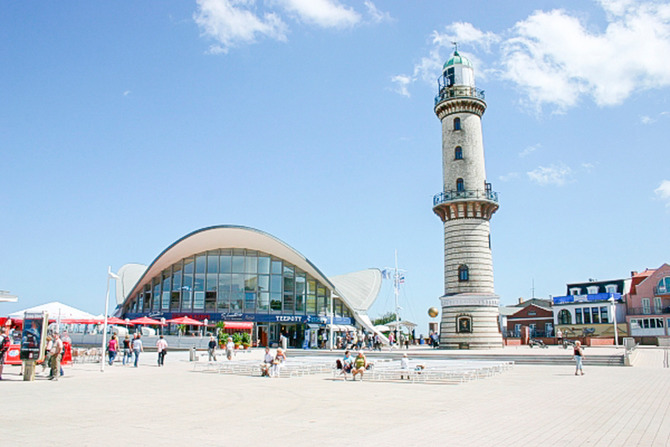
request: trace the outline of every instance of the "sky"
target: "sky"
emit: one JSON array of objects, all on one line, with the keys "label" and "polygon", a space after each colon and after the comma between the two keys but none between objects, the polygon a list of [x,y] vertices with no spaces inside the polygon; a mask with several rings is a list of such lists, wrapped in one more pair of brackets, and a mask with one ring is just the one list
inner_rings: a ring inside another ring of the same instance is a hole
[{"label": "sky", "polygon": [[[432,109],[441,68],[458,41],[459,52],[474,62],[477,86],[485,91],[488,107],[482,121],[488,180],[499,194],[500,208],[490,221],[496,290],[503,305],[522,299],[565,295],[567,282],[623,278],[670,261],[670,102],[670,3],[658,1],[424,1],[420,2],[320,0],[158,0],[138,2],[0,2],[0,289],[19,296],[18,303],[0,303],[0,315],[51,301],[60,301],[98,315],[104,311],[107,266],[116,271],[126,263],[150,264],[170,243],[195,230],[212,225],[242,225],[266,231],[295,248],[329,277],[372,267],[393,267],[395,251],[406,278],[400,293],[401,317],[419,323],[418,333],[427,333],[428,307],[439,306],[443,288],[443,226],[432,210],[432,196],[442,190],[441,126]],[[370,313],[372,318],[394,309],[392,285],[386,282]]]}]

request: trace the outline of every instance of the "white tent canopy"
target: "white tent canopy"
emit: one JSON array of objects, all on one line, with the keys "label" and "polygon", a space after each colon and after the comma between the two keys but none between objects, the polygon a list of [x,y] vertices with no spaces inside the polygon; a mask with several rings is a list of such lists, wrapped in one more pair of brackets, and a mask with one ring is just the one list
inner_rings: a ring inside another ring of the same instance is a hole
[{"label": "white tent canopy", "polygon": [[92,319],[96,317],[89,313],[64,304],[59,302],[51,302],[22,310],[9,314],[9,318],[14,319],[24,319],[24,312],[37,313],[44,311],[48,312],[49,318],[52,319],[56,319],[60,316],[61,319]]}]

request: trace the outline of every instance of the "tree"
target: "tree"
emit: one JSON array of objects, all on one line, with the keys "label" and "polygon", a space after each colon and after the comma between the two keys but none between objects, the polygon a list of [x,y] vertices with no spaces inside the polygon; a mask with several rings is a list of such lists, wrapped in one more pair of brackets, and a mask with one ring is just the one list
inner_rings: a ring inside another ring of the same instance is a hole
[{"label": "tree", "polygon": [[387,312],[380,317],[374,320],[373,321],[373,325],[382,325],[386,324],[390,322],[396,321],[396,314],[393,312]]}]

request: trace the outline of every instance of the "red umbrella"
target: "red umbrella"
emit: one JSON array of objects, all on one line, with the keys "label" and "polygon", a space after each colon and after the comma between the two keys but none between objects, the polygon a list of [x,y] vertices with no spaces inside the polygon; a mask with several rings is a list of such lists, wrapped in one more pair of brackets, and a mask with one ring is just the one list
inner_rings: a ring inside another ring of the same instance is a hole
[{"label": "red umbrella", "polygon": [[159,321],[145,316],[146,317],[135,318],[137,319],[130,320],[130,323],[136,325],[161,325],[163,324]]},{"label": "red umbrella", "polygon": [[126,321],[126,320],[116,317],[111,317],[107,319],[107,323],[109,324],[118,325],[122,325],[131,324],[133,323],[127,322]]},{"label": "red umbrella", "polygon": [[169,323],[178,324],[191,325],[202,326],[204,323],[200,321],[194,319],[187,316],[184,316],[176,318],[172,319],[166,321]]}]

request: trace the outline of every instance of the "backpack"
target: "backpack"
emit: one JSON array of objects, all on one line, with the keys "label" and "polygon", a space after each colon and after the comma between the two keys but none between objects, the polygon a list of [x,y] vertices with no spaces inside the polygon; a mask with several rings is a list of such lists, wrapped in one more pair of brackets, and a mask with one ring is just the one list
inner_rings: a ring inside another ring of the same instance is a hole
[{"label": "backpack", "polygon": [[9,337],[6,335],[4,335],[2,339],[2,341],[0,341],[0,355],[4,354],[8,349],[9,347]]}]

